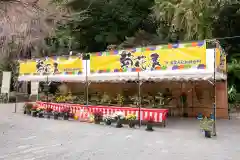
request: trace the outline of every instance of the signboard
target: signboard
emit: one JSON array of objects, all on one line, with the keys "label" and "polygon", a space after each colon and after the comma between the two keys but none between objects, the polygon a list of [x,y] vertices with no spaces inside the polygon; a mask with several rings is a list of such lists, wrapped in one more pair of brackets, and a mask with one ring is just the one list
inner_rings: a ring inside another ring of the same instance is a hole
[{"label": "signboard", "polygon": [[1,93],[9,93],[10,89],[11,77],[11,72],[3,72],[2,80]]},{"label": "signboard", "polygon": [[128,72],[162,70],[172,70],[193,69],[191,68],[200,69],[206,69],[206,52],[205,41],[200,42],[185,44],[181,44],[149,47],[145,48],[139,48],[126,50],[105,52],[99,52],[92,55],[90,60],[91,72],[94,73],[119,72]]},{"label": "signboard", "polygon": [[93,73],[112,72],[120,71],[123,69],[131,69],[132,66],[133,68],[134,58],[142,55],[141,48],[137,49],[139,50],[125,50],[109,52],[105,52],[94,54],[91,55],[90,64],[90,71]]},{"label": "signboard", "polygon": [[69,56],[71,57],[48,57],[41,59],[28,60],[24,61],[20,61],[20,67],[19,74],[22,75],[32,75],[51,74],[65,74],[72,75],[81,74],[83,66],[82,65],[82,59],[79,57],[73,56]]},{"label": "signboard", "polygon": [[39,83],[40,82],[31,82],[31,95],[38,95]]}]

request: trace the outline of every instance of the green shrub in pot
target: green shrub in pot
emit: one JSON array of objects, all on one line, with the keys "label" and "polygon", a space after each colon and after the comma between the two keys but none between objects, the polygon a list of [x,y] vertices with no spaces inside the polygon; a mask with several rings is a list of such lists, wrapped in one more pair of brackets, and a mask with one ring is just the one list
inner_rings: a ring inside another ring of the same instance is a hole
[{"label": "green shrub in pot", "polygon": [[130,128],[134,128],[135,126],[135,122],[136,118],[137,118],[135,114],[128,114],[126,117],[127,122],[128,120],[129,126]]},{"label": "green shrub in pot", "polygon": [[204,119],[200,121],[200,126],[202,131],[203,130],[205,134],[206,139],[207,138],[211,138],[212,136],[212,131],[214,120],[210,119],[209,120],[206,116]]}]

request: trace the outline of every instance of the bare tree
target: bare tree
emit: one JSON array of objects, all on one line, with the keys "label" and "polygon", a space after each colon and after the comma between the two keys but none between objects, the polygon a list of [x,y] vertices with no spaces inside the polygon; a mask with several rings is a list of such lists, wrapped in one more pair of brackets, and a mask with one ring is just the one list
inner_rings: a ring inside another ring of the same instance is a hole
[{"label": "bare tree", "polygon": [[[37,56],[40,52],[38,50],[44,48],[45,44],[44,40],[47,36],[51,36],[53,34],[56,27],[56,23],[63,19],[64,15],[66,15],[67,10],[65,10],[61,7],[58,7],[54,4],[49,4],[48,1],[43,3],[38,0],[0,0],[0,71],[12,71],[12,73],[17,75],[18,66],[16,60],[20,57],[28,58],[29,50],[34,50],[37,52],[31,52]],[[14,81],[16,81],[16,76],[13,76]]]},{"label": "bare tree", "polygon": [[6,54],[4,53],[12,52],[12,48],[9,48],[9,44],[14,43],[14,46],[18,53],[10,53],[13,54],[19,55],[19,51],[24,53],[27,49],[32,48],[36,48],[44,46],[44,38],[54,33],[55,27],[57,22],[62,19],[65,11],[61,8],[54,6],[54,4],[44,5],[39,5],[39,0],[0,0],[0,42],[1,54]]}]

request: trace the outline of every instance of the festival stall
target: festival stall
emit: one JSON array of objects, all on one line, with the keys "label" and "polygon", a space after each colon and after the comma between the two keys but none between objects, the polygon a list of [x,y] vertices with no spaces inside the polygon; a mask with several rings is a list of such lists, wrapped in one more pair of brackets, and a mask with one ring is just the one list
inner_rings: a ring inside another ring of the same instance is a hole
[{"label": "festival stall", "polygon": [[[79,114],[79,119],[87,119],[93,112],[97,110],[101,111],[105,114],[111,114],[115,112],[120,111],[126,115],[131,114],[135,114],[139,120],[146,120],[152,117],[155,122],[162,122],[166,120],[167,113],[180,116],[186,114],[189,116],[195,116],[199,113],[203,113],[207,115],[214,112],[214,114],[218,113],[219,117],[226,118],[227,114],[226,75],[226,56],[224,52],[217,41],[200,41],[181,44],[173,44],[145,47],[130,49],[109,51],[105,52],[91,53],[90,59],[86,59],[82,60],[82,56],[48,57],[37,59],[22,61],[20,63],[20,72],[19,81],[46,81],[44,82],[57,81],[64,82],[70,89],[71,98],[68,102],[66,95],[61,101],[57,100],[53,100],[50,102],[37,101],[38,106],[49,107],[59,110],[66,107],[71,109],[71,112]],[[79,97],[74,97],[83,100],[73,104],[72,94],[79,92],[77,91],[85,92]],[[214,110],[212,106],[216,106]],[[217,93],[216,88],[219,90]]]}]

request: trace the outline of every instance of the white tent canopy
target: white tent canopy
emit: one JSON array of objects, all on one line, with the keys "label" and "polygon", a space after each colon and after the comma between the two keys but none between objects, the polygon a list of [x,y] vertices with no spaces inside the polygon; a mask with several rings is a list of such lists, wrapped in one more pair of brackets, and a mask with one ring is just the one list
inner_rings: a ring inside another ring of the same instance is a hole
[{"label": "white tent canopy", "polygon": [[[85,82],[86,80],[94,82],[112,82],[133,81],[139,80],[144,81],[163,81],[167,80],[174,81],[195,81],[206,80],[210,80],[214,79],[214,72],[212,72],[205,70],[168,70],[164,71],[160,71],[140,72],[129,72],[107,73],[86,74],[78,75],[44,75],[40,76],[32,75],[20,76],[18,80],[21,81],[54,81],[81,82]],[[215,79],[218,80],[226,80],[227,76],[226,75],[222,73],[216,72],[215,75]]]}]

